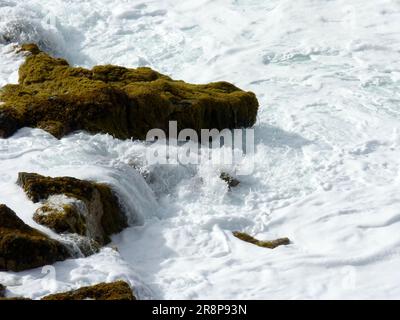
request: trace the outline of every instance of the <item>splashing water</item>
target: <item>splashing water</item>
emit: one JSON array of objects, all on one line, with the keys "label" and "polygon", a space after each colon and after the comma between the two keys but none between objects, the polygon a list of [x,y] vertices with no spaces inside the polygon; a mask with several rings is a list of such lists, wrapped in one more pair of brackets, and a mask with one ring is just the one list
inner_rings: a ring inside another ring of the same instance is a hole
[{"label": "splashing water", "polygon": [[[70,176],[110,183],[117,192],[129,216],[131,227],[112,238],[119,252],[107,247],[91,257],[55,263],[55,284],[49,285],[39,269],[17,273],[0,272],[0,282],[6,284],[12,294],[38,298],[44,295],[95,283],[123,278],[135,287],[139,298],[185,299],[212,298],[397,298],[400,293],[397,271],[400,266],[399,247],[400,198],[399,194],[400,96],[398,88],[400,84],[400,3],[394,0],[348,1],[279,0],[191,1],[48,1],[0,1],[0,85],[17,81],[18,68],[24,58],[13,51],[14,45],[27,41],[37,42],[46,50],[84,67],[110,63],[131,67],[150,66],[175,78],[196,83],[226,80],[257,94],[261,105],[255,132],[254,173],[240,177],[241,184],[230,192],[218,175],[223,170],[234,173],[235,167],[210,166],[206,161],[197,166],[169,165],[147,165],[143,156],[150,146],[138,141],[119,141],[107,135],[90,135],[80,132],[58,140],[40,130],[24,128],[8,140],[0,140],[0,202],[9,205],[27,223],[51,235],[56,236],[33,221],[32,216],[38,205],[31,203],[15,183],[19,170],[54,176]],[[288,237],[293,241],[290,246],[267,250],[241,242],[230,234],[236,230],[245,231],[261,239]]]}]

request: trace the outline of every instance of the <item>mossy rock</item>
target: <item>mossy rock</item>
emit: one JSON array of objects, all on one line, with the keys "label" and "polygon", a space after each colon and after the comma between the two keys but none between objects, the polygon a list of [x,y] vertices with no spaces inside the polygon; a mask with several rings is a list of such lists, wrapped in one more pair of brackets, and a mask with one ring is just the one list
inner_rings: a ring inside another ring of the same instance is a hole
[{"label": "mossy rock", "polygon": [[273,249],[279,246],[285,245],[289,245],[291,241],[287,238],[282,238],[274,240],[266,241],[262,241],[254,238],[246,233],[236,231],[232,233],[235,237],[241,240],[264,248]]},{"label": "mossy rock", "polygon": [[0,270],[11,271],[20,271],[51,264],[55,262],[64,260],[70,256],[66,247],[57,241],[52,239],[27,225],[10,209],[4,205],[0,205]]},{"label": "mossy rock", "polygon": [[102,283],[92,286],[84,287],[77,290],[71,291],[64,293],[55,294],[46,296],[41,300],[136,300],[128,283],[121,281],[110,283]]},{"label": "mossy rock", "polygon": [[149,68],[130,69],[113,65],[97,66],[90,70],[82,68],[71,67],[66,60],[54,58],[39,50],[37,46],[30,44],[20,48],[28,53],[26,60],[19,70],[19,84],[3,86],[0,92],[0,137],[9,137],[22,127],[36,127],[45,130],[59,138],[76,130],[85,130],[92,133],[108,133],[118,138],[144,139],[150,129],[158,128],[168,132],[169,121],[177,121],[178,129],[191,128],[200,133],[201,129],[229,129],[253,126],[255,122],[259,104],[254,93],[243,91],[228,82],[220,82],[203,85],[188,84],[182,81],[176,81]]},{"label": "mossy rock", "polygon": [[83,236],[87,235],[87,231],[86,220],[85,216],[80,212],[79,207],[72,202],[63,204],[59,206],[53,204],[52,201],[47,201],[44,205],[37,209],[33,217],[34,221],[40,224],[48,227],[57,233],[61,234],[68,233],[75,233]]},{"label": "mossy rock", "polygon": [[17,51],[18,53],[23,52],[28,52],[32,54],[39,54],[41,51],[37,45],[32,43],[28,43],[20,46],[20,47]]},{"label": "mossy rock", "polygon": [[86,214],[79,212],[77,207],[69,204],[58,208],[45,203],[34,215],[35,221],[44,225],[59,233],[75,233],[89,237],[101,244],[106,244],[110,242],[110,235],[121,232],[127,225],[127,219],[120,205],[117,197],[108,185],[67,177],[57,177],[55,178],[42,176],[34,173],[19,173],[18,180],[18,184],[22,187],[29,198],[34,202],[44,201],[49,199],[50,196],[62,195],[84,202]]},{"label": "mossy rock", "polygon": [[45,200],[54,195],[64,195],[72,198],[76,198],[82,200],[91,200],[95,189],[95,184],[91,182],[68,177],[56,177],[58,178],[47,177],[34,173],[29,173],[21,172],[18,176],[17,184],[22,187],[29,198],[35,203]]}]

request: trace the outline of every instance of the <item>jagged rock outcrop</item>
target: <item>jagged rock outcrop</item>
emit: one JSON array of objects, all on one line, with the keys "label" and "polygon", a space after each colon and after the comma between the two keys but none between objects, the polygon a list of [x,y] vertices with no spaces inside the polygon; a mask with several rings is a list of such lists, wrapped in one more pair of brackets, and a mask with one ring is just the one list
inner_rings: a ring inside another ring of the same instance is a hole
[{"label": "jagged rock outcrop", "polygon": [[49,295],[41,299],[44,300],[136,300],[128,283],[121,281],[110,283],[102,283],[92,286],[85,287],[75,290],[69,292]]},{"label": "jagged rock outcrop", "polygon": [[4,205],[0,205],[0,270],[11,271],[20,271],[50,264],[55,262],[64,260],[70,256],[68,250],[62,244],[25,224],[11,209]]},{"label": "jagged rock outcrop", "polygon": [[273,249],[279,246],[285,245],[289,245],[291,241],[287,238],[282,238],[274,240],[265,241],[259,240],[243,232],[234,231],[233,234],[235,237],[241,240],[264,248]]},{"label": "jagged rock outcrop", "polygon": [[21,50],[30,52],[19,72],[19,84],[4,86],[0,91],[0,137],[4,138],[14,134],[20,127],[34,127],[41,128],[59,138],[75,130],[85,130],[92,133],[108,133],[118,138],[127,138],[144,139],[150,129],[158,128],[168,132],[168,122],[174,120],[178,122],[178,129],[191,128],[198,132],[202,129],[218,129],[248,127],[255,123],[258,109],[258,100],[252,92],[245,92],[227,82],[220,82],[203,85],[196,85],[174,80],[149,68],[130,69],[111,65],[97,66],[90,70],[71,67],[66,60],[54,58],[43,52],[35,45],[23,45]]},{"label": "jagged rock outcrop", "polygon": [[107,244],[110,240],[109,236],[115,233],[122,231],[127,225],[127,219],[119,203],[118,199],[109,186],[93,182],[81,180],[69,177],[46,177],[33,173],[19,173],[17,184],[22,187],[29,198],[34,202],[43,201],[43,205],[34,213],[34,219],[36,222],[46,226],[58,233],[66,233],[75,234],[86,237],[95,241],[101,245]]}]

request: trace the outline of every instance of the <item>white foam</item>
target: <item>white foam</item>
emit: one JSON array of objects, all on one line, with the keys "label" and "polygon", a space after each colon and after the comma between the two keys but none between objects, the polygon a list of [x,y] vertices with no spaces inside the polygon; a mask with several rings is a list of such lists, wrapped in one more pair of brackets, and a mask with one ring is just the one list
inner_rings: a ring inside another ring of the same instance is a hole
[{"label": "white foam", "polygon": [[[263,0],[213,1],[92,1],[31,0],[23,2],[0,1],[1,24],[18,19],[41,25],[42,30],[26,37],[33,40],[41,36],[52,41],[48,45],[75,64],[86,66],[111,63],[127,66],[149,65],[176,78],[198,83],[226,80],[257,94],[261,106],[255,130],[256,149],[254,174],[240,178],[241,184],[230,193],[218,177],[220,170],[236,171],[234,167],[210,167],[206,162],[197,167],[177,166],[146,166],[143,159],[147,146],[139,142],[117,141],[105,135],[74,134],[59,141],[39,130],[24,129],[8,140],[0,140],[0,202],[9,205],[28,223],[49,232],[32,221],[31,217],[37,206],[31,203],[14,183],[18,171],[31,171],[54,176],[67,175],[111,183],[119,192],[131,215],[132,227],[113,238],[121,254],[109,249],[89,258],[56,263],[56,287],[48,289],[36,270],[19,273],[0,273],[0,281],[10,285],[10,293],[34,297],[87,284],[123,277],[138,287],[139,298],[292,298],[398,298],[400,291],[397,276],[400,260],[398,253],[400,199],[399,195],[399,87],[400,10],[396,1],[315,1]],[[265,239],[287,236],[292,240],[291,246],[265,250],[242,242],[231,236],[232,230],[243,230]],[[10,45],[0,45],[0,84],[15,82],[22,57],[14,54]],[[42,25],[41,18],[50,12],[57,17],[57,27]],[[152,176],[149,188],[134,168],[138,167]]]}]

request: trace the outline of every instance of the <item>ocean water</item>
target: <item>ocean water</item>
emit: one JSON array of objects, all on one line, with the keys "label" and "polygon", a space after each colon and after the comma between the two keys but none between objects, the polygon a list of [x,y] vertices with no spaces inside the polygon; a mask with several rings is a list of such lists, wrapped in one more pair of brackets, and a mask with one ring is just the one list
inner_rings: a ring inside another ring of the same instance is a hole
[{"label": "ocean water", "polygon": [[[139,141],[121,141],[106,135],[89,135],[81,131],[59,140],[40,130],[25,128],[9,139],[0,140],[0,202],[8,205],[27,223],[53,236],[58,236],[33,222],[32,216],[38,205],[31,203],[15,183],[18,172],[25,171],[54,176],[64,175],[110,183],[118,192],[129,216],[130,228],[113,237],[113,245],[92,256],[55,263],[54,268],[38,269],[18,273],[0,272],[0,282],[8,286],[10,295],[22,295],[33,298],[100,282],[124,279],[131,283],[140,299],[315,299],[400,298],[400,292],[400,187],[400,0],[298,0],[246,0],[154,1],[0,0],[0,85],[16,82],[23,56],[15,53],[15,45],[26,42],[35,42],[54,55],[67,58],[71,64],[87,67],[110,63],[128,67],[149,66],[174,78],[196,83],[224,80],[256,93],[261,105],[255,127],[255,156],[233,166],[201,164],[197,166],[175,165],[149,165],[143,157],[151,146]],[[240,241],[230,234],[236,230],[247,231],[262,240],[288,236],[293,243],[273,250],[262,249]],[[241,184],[231,191],[218,177],[222,170],[233,173],[249,164],[250,160],[255,167],[251,174],[239,177]]]}]

